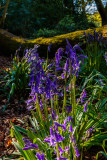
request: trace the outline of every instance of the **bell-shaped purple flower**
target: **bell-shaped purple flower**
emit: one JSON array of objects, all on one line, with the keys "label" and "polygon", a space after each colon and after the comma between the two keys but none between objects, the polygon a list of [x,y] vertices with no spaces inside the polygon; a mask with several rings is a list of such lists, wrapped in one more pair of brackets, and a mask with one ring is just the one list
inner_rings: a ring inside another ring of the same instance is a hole
[{"label": "bell-shaped purple flower", "polygon": [[72,116],[68,116],[68,120],[70,123],[70,120],[73,124],[73,120]]},{"label": "bell-shaped purple flower", "polygon": [[52,109],[52,118],[54,121],[56,117],[56,113],[55,110]]},{"label": "bell-shaped purple flower", "polygon": [[55,140],[57,143],[62,141],[66,138],[62,136],[56,132],[55,133]]},{"label": "bell-shaped purple flower", "polygon": [[64,71],[67,71],[69,66],[69,58],[67,58],[64,68]]},{"label": "bell-shaped purple flower", "polygon": [[61,48],[60,47],[55,55],[56,65],[56,67],[59,67],[59,64],[63,54],[63,49]]},{"label": "bell-shaped purple flower", "polygon": [[67,106],[69,105],[65,106],[65,108],[68,114],[72,111],[72,106],[70,105],[71,106]]},{"label": "bell-shaped purple flower", "polygon": [[87,103],[88,103],[87,101],[84,105],[84,112],[87,112]]},{"label": "bell-shaped purple flower", "polygon": [[38,159],[39,160],[44,160],[44,154],[39,154],[41,153],[37,152],[36,155]]},{"label": "bell-shaped purple flower", "polygon": [[32,143],[28,140],[23,138],[23,140],[25,144],[25,148],[23,148],[23,150],[36,149],[38,149],[38,145]]},{"label": "bell-shaped purple flower", "polygon": [[83,91],[81,98],[81,103],[85,102],[84,101],[84,98],[86,98],[86,93],[84,88]]},{"label": "bell-shaped purple flower", "polygon": [[73,134],[71,138],[71,135],[69,135],[70,140],[75,144],[75,138]]},{"label": "bell-shaped purple flower", "polygon": [[80,155],[78,150],[77,147],[74,147],[76,156],[77,157],[81,156]]},{"label": "bell-shaped purple flower", "polygon": [[50,52],[51,48],[53,43],[51,43],[48,47],[48,52]]},{"label": "bell-shaped purple flower", "polygon": [[76,50],[83,51],[79,46],[77,43],[73,48],[74,52],[76,52]]},{"label": "bell-shaped purple flower", "polygon": [[69,132],[73,132],[72,125],[70,124],[69,128]]},{"label": "bell-shaped purple flower", "polygon": [[58,131],[58,127],[62,127],[64,131],[66,128],[66,126],[58,123],[57,121],[54,121],[55,126],[55,130]]}]

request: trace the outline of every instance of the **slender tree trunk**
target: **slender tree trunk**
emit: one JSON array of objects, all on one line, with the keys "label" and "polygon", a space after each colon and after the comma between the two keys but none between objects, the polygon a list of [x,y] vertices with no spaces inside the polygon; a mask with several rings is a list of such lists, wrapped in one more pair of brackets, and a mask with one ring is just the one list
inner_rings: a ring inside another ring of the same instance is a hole
[{"label": "slender tree trunk", "polygon": [[3,15],[0,21],[0,27],[3,27],[4,26],[4,22],[6,17],[6,13],[9,5],[9,1],[11,0],[7,0],[4,11]]},{"label": "slender tree trunk", "polygon": [[104,6],[101,0],[95,0],[96,5],[99,13],[101,15],[102,21],[102,26],[105,25],[107,25],[107,4],[106,2],[106,7],[104,9]]},{"label": "slender tree trunk", "polygon": [[82,0],[82,9],[83,17],[87,19],[86,12],[85,8],[86,8],[85,0]]}]

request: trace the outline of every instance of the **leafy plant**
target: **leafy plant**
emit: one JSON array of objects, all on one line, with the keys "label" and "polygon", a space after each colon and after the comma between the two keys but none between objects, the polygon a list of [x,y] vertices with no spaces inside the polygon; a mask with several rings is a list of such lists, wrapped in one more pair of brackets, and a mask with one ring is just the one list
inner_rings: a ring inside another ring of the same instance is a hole
[{"label": "leafy plant", "polygon": [[5,88],[3,89],[8,90],[5,92],[8,92],[8,102],[4,108],[3,111],[6,109],[7,105],[12,97],[16,94],[18,95],[16,96],[22,97],[20,96],[25,97],[26,97],[26,96],[30,90],[29,86],[28,88],[29,80],[29,75],[28,77],[30,69],[30,64],[28,64],[26,60],[23,58],[20,62],[20,59],[18,55],[16,55],[13,59],[12,65],[10,69],[9,67],[5,72],[6,72],[6,76],[4,77],[4,81],[1,83],[5,82]]},{"label": "leafy plant", "polygon": [[107,140],[106,138],[104,141],[103,139],[102,147],[104,151],[102,151],[98,152],[96,156],[96,160],[98,160],[99,154],[102,154],[106,159],[107,157],[106,144],[105,144]]},{"label": "leafy plant", "polygon": [[[76,50],[81,51],[81,48],[76,44],[73,48],[70,44],[67,39],[67,44],[65,53],[67,56],[64,61],[64,65],[60,61],[64,58],[63,53],[63,49],[60,47],[55,55],[55,59],[54,70],[55,74],[53,75],[45,70],[43,68],[43,61],[41,60],[36,52],[32,52],[32,54],[27,54],[27,61],[31,63],[30,86],[31,84],[31,98],[26,102],[28,106],[28,110],[30,110],[33,116],[29,118],[32,125],[30,128],[26,122],[27,128],[26,130],[20,127],[16,126],[12,123],[11,133],[13,138],[14,134],[19,143],[14,143],[21,153],[25,159],[27,154],[29,159],[31,153],[34,159],[50,159],[48,160],[55,159],[67,159],[71,160],[72,159],[77,160],[79,157],[82,160],[84,147],[90,148],[93,144],[97,145],[101,145],[102,141],[107,138],[107,131],[104,130],[103,123],[107,119],[106,115],[102,113],[100,117],[97,112],[93,111],[93,101],[95,97],[93,95],[91,96],[88,95],[85,90],[86,86],[84,86],[82,91],[77,98],[76,91],[76,78],[78,77],[81,63],[83,58],[88,58],[83,55],[77,55]],[[58,87],[57,81],[59,77],[59,70],[63,80],[65,84],[63,90],[60,91]],[[28,138],[24,139],[21,133],[25,134]],[[47,69],[52,68],[52,64],[51,66],[44,68]],[[60,96],[62,100],[61,104],[59,100]],[[28,155],[28,150],[30,152]]]}]

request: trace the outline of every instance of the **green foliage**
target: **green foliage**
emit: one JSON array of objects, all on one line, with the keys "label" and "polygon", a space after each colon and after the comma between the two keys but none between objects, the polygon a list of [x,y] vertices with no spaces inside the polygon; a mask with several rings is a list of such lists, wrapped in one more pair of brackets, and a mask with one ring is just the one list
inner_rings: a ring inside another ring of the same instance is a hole
[{"label": "green foliage", "polygon": [[107,149],[106,143],[107,139],[103,140],[103,141],[102,145],[101,145],[104,151],[102,151],[98,152],[96,156],[96,160],[98,160],[99,156],[99,155],[103,155],[106,159],[107,158],[107,154],[106,147]]},{"label": "green foliage", "polygon": [[22,60],[23,61],[19,62],[19,56],[15,56],[13,60],[13,64],[12,68],[8,71],[8,75],[5,77],[8,78],[6,85],[7,88],[8,86],[12,89],[10,89],[10,94],[13,96],[16,91],[22,94],[26,91],[25,90],[28,86],[29,79],[28,76],[29,65],[27,65],[26,61]]},{"label": "green foliage", "polygon": [[[76,4],[74,5],[76,9],[74,13],[72,13],[72,6],[71,4],[71,8],[67,8],[64,4],[63,0],[57,1],[53,0],[49,1],[49,0],[40,1],[40,0],[35,1],[25,0],[27,1],[22,0],[18,1],[19,0],[11,0],[9,4],[9,5],[5,21],[5,29],[19,36],[21,36],[29,38],[29,37],[32,38],[41,36],[44,37],[49,37],[74,31],[82,29],[86,29],[90,27],[95,27],[95,26],[92,22],[88,22],[86,15],[85,15],[81,12],[78,11],[78,7],[80,7]],[[0,15],[1,17],[3,13],[3,8]],[[72,18],[71,16],[72,14]]]},{"label": "green foliage", "polygon": [[61,34],[61,32],[55,29],[50,29],[52,30],[44,28],[43,29],[39,29],[37,33],[32,35],[35,37],[51,37],[55,36],[59,34]]},{"label": "green foliage", "polygon": [[1,83],[5,83],[4,91],[6,91],[6,94],[8,90],[8,102],[4,108],[3,111],[5,110],[11,98],[12,98],[16,95],[20,96],[19,97],[19,98],[24,97],[26,97],[28,94],[30,90],[28,86],[29,82],[29,68],[30,64],[28,64],[26,60],[23,58],[20,62],[18,54],[13,59],[12,65],[11,68],[7,69],[5,72],[6,76],[4,77],[4,81]]},{"label": "green foliage", "polygon": [[60,30],[66,33],[66,32],[70,32],[75,31],[75,25],[76,25],[72,17],[68,15],[66,16],[58,22],[57,27],[56,25],[56,29]]},{"label": "green foliage", "polygon": [[[106,130],[104,133],[103,129],[103,125],[105,120],[106,120],[107,116],[100,111],[102,113],[101,117],[98,117],[98,112],[95,112],[93,109],[94,107],[92,103],[93,101],[93,97],[88,106],[88,112],[84,113],[83,110],[83,106],[79,105],[77,105],[77,109],[75,117],[76,117],[76,122],[77,122],[74,130],[72,134],[76,134],[77,133],[76,141],[79,147],[79,149],[81,152],[81,154],[84,147],[90,148],[94,144],[95,145],[101,145],[103,140],[107,138]],[[54,153],[54,149],[46,143],[45,143],[42,141],[46,138],[44,137],[49,137],[49,132],[48,132],[51,125],[52,124],[51,115],[47,115],[50,117],[48,122],[47,120],[43,121],[42,120],[39,115],[38,112],[38,108],[36,104],[37,112],[33,112],[32,110],[32,117],[29,117],[29,118],[31,125],[30,124],[31,127],[26,123],[28,127],[26,130],[13,124],[12,125],[12,130],[11,132],[13,137],[14,135],[18,142],[19,143],[15,142],[14,143],[16,147],[22,154],[25,159],[26,159],[25,155],[22,153],[25,152],[27,153],[29,151],[24,151],[21,149],[25,147],[23,146],[19,148],[19,145],[17,146],[16,144],[20,144],[21,146],[22,140],[22,134],[23,134],[29,138],[31,139],[31,141],[39,146],[39,152],[44,153],[48,160],[52,159],[50,158],[54,159],[55,154]],[[64,133],[60,128],[59,134],[63,133],[63,135],[65,138],[65,140],[63,142],[63,146],[69,146],[70,139],[69,138],[69,132],[65,131]],[[58,120],[56,121],[59,122],[61,124],[65,123],[64,122],[64,118],[66,117],[66,112],[63,116],[60,112]],[[36,155],[37,151],[36,150],[32,150],[32,154]],[[93,129],[92,134],[94,135],[90,136],[92,132],[88,131],[92,127]],[[69,124],[67,124],[67,128],[69,128]],[[72,150],[69,151],[72,152]],[[17,136],[16,134],[17,132]]]},{"label": "green foliage", "polygon": [[41,1],[43,2],[37,1],[33,1],[25,0],[27,1],[22,0],[18,1],[19,0],[13,0],[11,1],[10,2],[10,6],[9,4],[8,12],[5,23],[5,28],[8,28],[8,30],[16,34],[16,35],[20,35],[24,37],[32,37],[33,33],[37,34],[37,30],[48,27],[49,29],[54,27],[57,22],[64,16],[63,8],[61,8],[61,2],[60,4],[53,1],[50,2],[46,1],[48,2]]},{"label": "green foliage", "polygon": [[63,18],[58,22],[54,28],[54,29],[45,28],[41,29],[40,29],[35,33],[32,35],[35,37],[52,37],[57,35],[64,34],[70,32],[72,32],[77,30],[81,30],[85,29],[84,30],[89,28],[90,27],[95,27],[94,23],[85,21],[85,20],[80,21],[78,17],[78,22],[75,22],[74,17],[72,17],[69,15],[65,16],[63,17],[65,18]]}]

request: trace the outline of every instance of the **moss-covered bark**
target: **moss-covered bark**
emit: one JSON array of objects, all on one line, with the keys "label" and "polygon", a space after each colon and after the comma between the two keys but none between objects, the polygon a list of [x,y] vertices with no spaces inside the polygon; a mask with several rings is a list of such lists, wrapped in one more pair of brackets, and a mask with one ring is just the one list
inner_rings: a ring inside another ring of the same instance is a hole
[{"label": "moss-covered bark", "polygon": [[[49,52],[49,57],[53,57],[54,54],[56,50],[60,47],[64,47],[66,45],[66,41],[65,38],[67,38],[70,42],[72,46],[77,43],[85,41],[84,40],[84,31],[87,33],[93,33],[94,29],[90,29],[86,30],[77,31],[74,32],[61,35],[50,38],[42,38],[42,37],[32,40],[21,38],[14,35],[4,30],[0,29],[0,52],[7,56],[10,56],[12,54],[14,55],[16,51],[21,45],[22,43],[22,55],[25,48],[31,48],[36,44],[40,45],[38,52],[39,52],[40,56],[45,57],[46,57],[47,53],[47,48],[49,44],[53,43],[51,50],[50,54]],[[99,31],[106,35],[107,38],[107,26],[103,26],[102,28],[96,28],[96,31],[99,32]]]}]

